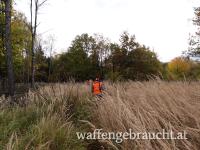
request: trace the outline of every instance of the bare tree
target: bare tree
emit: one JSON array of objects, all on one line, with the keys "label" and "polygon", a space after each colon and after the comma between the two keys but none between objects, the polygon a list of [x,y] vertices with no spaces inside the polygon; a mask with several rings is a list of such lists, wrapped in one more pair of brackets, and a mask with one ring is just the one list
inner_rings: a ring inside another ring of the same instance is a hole
[{"label": "bare tree", "polygon": [[48,39],[44,41],[46,52],[46,53],[48,56],[48,66],[49,64],[48,71],[48,79],[50,79],[50,77],[52,70],[52,57],[54,46],[55,40],[55,36],[54,35],[50,35],[46,38]]},{"label": "bare tree", "polygon": [[31,20],[31,33],[32,37],[31,48],[31,53],[32,57],[31,64],[31,87],[34,87],[35,79],[35,66],[34,68],[35,62],[35,49],[36,45],[35,47],[37,33],[38,21],[38,13],[40,8],[44,5],[47,0],[39,1],[41,0],[31,0],[30,6]]},{"label": "bare tree", "polygon": [[104,63],[109,54],[109,39],[105,38],[101,35],[96,34],[94,35],[97,42],[97,47],[99,56],[97,57],[99,57],[100,67],[100,74],[103,78],[104,74],[104,70],[103,69],[105,64]]},{"label": "bare tree", "polygon": [[8,81],[8,90],[9,94],[11,97],[14,96],[15,86],[14,78],[13,63],[13,59],[11,37],[11,16],[12,4],[12,0],[4,0],[5,6],[5,40],[6,56],[7,67]]}]

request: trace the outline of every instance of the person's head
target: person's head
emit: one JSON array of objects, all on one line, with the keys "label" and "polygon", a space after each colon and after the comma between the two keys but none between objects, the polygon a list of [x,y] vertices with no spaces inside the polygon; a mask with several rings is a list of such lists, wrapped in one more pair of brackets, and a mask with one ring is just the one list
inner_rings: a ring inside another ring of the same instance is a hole
[{"label": "person's head", "polygon": [[97,77],[96,76],[95,81],[100,81],[99,77]]},{"label": "person's head", "polygon": [[99,74],[96,74],[95,79],[95,81],[100,81],[100,77]]}]

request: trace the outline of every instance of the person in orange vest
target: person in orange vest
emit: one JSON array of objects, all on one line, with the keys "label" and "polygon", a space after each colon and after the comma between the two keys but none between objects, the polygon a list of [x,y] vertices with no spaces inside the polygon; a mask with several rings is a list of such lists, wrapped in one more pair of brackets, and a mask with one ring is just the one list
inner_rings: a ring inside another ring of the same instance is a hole
[{"label": "person in orange vest", "polygon": [[102,97],[102,91],[104,90],[102,81],[100,81],[99,77],[96,77],[96,78],[92,85],[92,91],[93,95],[97,96],[98,97]]}]

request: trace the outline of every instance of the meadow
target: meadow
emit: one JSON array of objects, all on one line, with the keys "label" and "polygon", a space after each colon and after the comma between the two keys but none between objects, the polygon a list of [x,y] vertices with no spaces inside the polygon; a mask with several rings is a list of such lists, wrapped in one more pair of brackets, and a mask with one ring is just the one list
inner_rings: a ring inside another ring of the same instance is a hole
[{"label": "meadow", "polygon": [[[74,83],[76,82],[50,84],[40,87],[36,90],[30,91],[18,100],[16,106],[10,106],[9,100],[3,96],[0,99],[0,149],[15,150],[19,150],[23,149],[28,150],[34,149],[39,150],[81,150],[92,149],[96,150],[100,149],[139,150],[168,150],[172,149],[181,150],[200,150],[200,82],[167,82],[159,80],[153,80],[144,82],[132,82],[134,81],[111,83],[106,81],[104,95],[101,99],[93,97],[90,91],[90,86],[84,83]],[[187,135],[187,139],[180,140],[174,139],[159,139],[147,140],[141,139],[129,140],[125,140],[121,143],[117,143],[113,140],[78,140],[76,132],[86,132],[93,131],[96,129],[101,129],[106,132],[125,132],[131,129],[135,132],[161,132],[163,129],[178,132],[186,131]]]}]

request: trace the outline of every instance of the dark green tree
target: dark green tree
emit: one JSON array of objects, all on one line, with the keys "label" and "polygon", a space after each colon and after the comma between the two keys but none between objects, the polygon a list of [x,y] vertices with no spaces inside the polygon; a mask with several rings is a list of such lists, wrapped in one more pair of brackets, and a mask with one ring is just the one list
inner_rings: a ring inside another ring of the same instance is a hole
[{"label": "dark green tree", "polygon": [[127,78],[135,80],[146,80],[153,75],[154,76],[159,76],[161,72],[162,69],[161,64],[158,59],[156,54],[144,46],[143,47],[139,47],[134,50],[129,52],[128,56],[128,60],[126,72],[127,74]]},{"label": "dark green tree", "polygon": [[67,80],[71,78],[73,78],[78,81],[82,81],[92,77],[95,73],[98,67],[98,52],[96,48],[96,46],[95,39],[87,34],[83,34],[80,36],[76,36],[76,37],[69,48],[67,52],[63,54],[58,58],[54,60],[53,66],[54,70],[53,72],[54,76],[57,74],[57,78],[61,78],[61,80]]},{"label": "dark green tree", "polygon": [[113,79],[114,80],[119,79],[123,79],[142,80],[147,79],[151,75],[158,75],[161,69],[161,65],[158,59],[157,60],[157,55],[153,52],[149,50],[149,48],[140,45],[136,40],[134,35],[130,36],[127,32],[125,32],[121,35],[120,40],[120,45],[116,44],[111,44],[110,46],[111,54],[108,60],[107,61],[107,65],[109,69],[110,67],[111,72],[107,73],[110,75],[107,75]]},{"label": "dark green tree", "polygon": [[41,44],[40,42],[36,49],[35,54],[35,81],[40,82],[47,82],[48,80],[48,60],[44,54],[44,50]]}]

